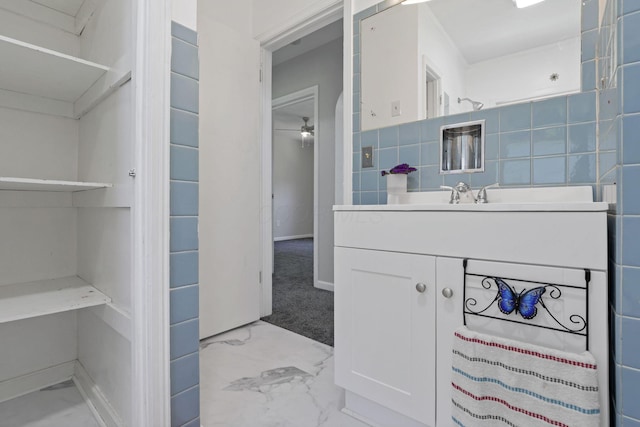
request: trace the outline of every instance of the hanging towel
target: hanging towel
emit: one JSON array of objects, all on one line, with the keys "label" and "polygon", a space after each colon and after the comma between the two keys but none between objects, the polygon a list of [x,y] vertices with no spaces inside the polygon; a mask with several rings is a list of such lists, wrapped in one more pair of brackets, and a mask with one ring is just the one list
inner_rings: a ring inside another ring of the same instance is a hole
[{"label": "hanging towel", "polygon": [[464,327],[455,330],[452,366],[452,417],[455,425],[467,427],[499,427],[503,426],[520,427],[554,426],[569,427],[599,427],[600,411],[596,364],[593,356],[588,352],[576,354],[474,332]]}]

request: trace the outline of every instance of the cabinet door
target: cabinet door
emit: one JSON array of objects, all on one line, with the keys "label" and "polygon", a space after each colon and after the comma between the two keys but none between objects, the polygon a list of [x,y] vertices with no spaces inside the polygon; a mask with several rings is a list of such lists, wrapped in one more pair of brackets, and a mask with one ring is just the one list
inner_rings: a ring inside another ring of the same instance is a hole
[{"label": "cabinet door", "polygon": [[[335,353],[336,383],[348,390],[395,411],[431,426],[435,424],[435,323],[435,258],[427,256],[357,249],[335,248]],[[425,284],[424,292],[419,292],[420,284]]]}]

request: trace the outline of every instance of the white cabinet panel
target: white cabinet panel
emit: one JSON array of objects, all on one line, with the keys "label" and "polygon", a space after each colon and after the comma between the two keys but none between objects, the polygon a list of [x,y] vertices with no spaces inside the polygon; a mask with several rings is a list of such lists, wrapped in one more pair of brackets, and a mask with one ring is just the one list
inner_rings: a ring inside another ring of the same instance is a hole
[{"label": "white cabinet panel", "polygon": [[[432,343],[435,342],[435,258],[427,256],[342,248],[335,248],[335,270],[337,286],[335,290],[336,336],[335,348],[336,358],[336,380],[337,384],[364,397],[429,425],[435,425],[435,349]],[[420,293],[417,289],[418,284],[425,284],[425,291]]]}]

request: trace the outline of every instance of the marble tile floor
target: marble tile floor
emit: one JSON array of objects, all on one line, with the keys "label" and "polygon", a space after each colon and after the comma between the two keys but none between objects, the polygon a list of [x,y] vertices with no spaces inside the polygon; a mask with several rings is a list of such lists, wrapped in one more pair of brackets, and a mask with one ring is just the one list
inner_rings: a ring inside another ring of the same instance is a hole
[{"label": "marble tile floor", "polygon": [[7,401],[0,403],[0,427],[100,427],[98,423],[73,382],[71,380]]},{"label": "marble tile floor", "polygon": [[202,341],[200,355],[201,422],[204,427],[367,427],[367,425],[341,412],[345,393],[334,384],[333,348],[263,321],[258,321],[251,324]]}]

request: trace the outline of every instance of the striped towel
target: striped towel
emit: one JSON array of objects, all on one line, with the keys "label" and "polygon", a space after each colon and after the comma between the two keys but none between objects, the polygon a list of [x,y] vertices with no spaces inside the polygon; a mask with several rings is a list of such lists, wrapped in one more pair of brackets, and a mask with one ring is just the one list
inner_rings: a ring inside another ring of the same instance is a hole
[{"label": "striped towel", "polygon": [[533,427],[538,426],[599,427],[600,412],[596,364],[593,356],[588,352],[574,354],[474,332],[464,327],[456,330],[453,346],[452,375],[452,415],[455,425],[467,427]]}]

